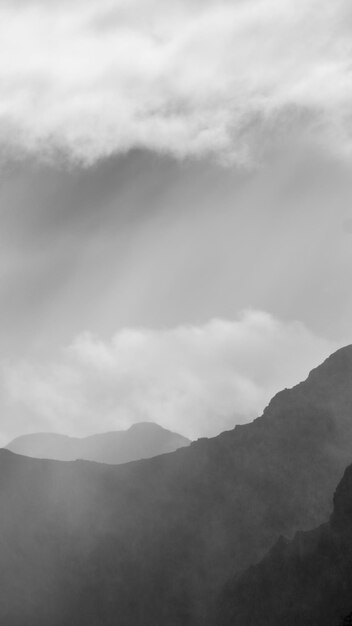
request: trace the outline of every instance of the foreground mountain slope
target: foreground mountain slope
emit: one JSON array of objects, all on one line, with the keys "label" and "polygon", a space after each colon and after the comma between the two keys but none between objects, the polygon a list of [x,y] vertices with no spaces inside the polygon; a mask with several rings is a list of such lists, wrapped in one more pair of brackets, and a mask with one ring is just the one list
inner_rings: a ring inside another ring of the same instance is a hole
[{"label": "foreground mountain slope", "polygon": [[30,457],[69,461],[80,459],[112,464],[119,464],[172,452],[179,448],[190,444],[190,440],[178,434],[163,428],[157,424],[145,422],[135,424],[125,431],[118,431],[99,434],[81,438],[69,437],[65,435],[45,433],[39,433],[20,436],[9,443],[6,447],[12,452]]},{"label": "foreground mountain slope", "polygon": [[165,624],[169,626],[205,624],[224,587],[234,575],[261,559],[282,534],[290,538],[297,530],[310,529],[324,522],[331,512],[333,492],[352,456],[352,346],[334,354],[297,387],[278,393],[258,420],[209,440],[200,440],[173,453],[116,467],[85,462],[62,463],[19,457],[5,450],[0,452],[0,582],[2,589],[0,604],[0,623],[33,626],[48,624],[64,626],[73,624],[135,626]]},{"label": "foreground mountain slope", "polygon": [[352,622],[352,466],[349,466],[335,493],[334,502],[334,511],[329,522],[310,532],[298,532],[293,541],[281,539],[264,559],[257,565],[252,567],[228,588],[222,597],[213,620],[218,626],[283,626],[317,626],[341,626],[349,615]]}]

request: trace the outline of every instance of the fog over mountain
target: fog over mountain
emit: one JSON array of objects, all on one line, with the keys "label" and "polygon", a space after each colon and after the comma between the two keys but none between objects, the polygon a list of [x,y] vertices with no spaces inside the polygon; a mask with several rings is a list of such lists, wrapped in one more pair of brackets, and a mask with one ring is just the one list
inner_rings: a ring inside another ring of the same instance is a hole
[{"label": "fog over mountain", "polygon": [[352,453],[352,0],[13,0],[0,0],[0,626],[338,626],[352,624],[352,589],[350,492]]},{"label": "fog over mountain", "polygon": [[155,456],[174,451],[179,448],[190,444],[190,440],[176,433],[171,432],[155,424],[146,422],[133,425],[128,430],[98,434],[83,438],[76,438],[58,434],[48,433],[37,433],[30,435],[24,435],[13,440],[6,447],[12,452],[30,457],[69,461],[81,459],[111,464],[117,464]]},{"label": "fog over mountain", "polygon": [[169,0],[76,0],[4,0],[0,5],[0,311],[0,446],[20,435],[33,432],[61,432],[75,437],[123,429],[138,421],[152,421],[188,437],[213,436],[261,413],[271,396],[282,387],[294,385],[332,351],[351,342],[352,282],[351,210],[352,200],[350,109],[351,105],[351,8],[349,0],[236,0]]},{"label": "fog over mountain", "polygon": [[3,593],[0,605],[0,617],[3,623],[24,626],[51,624],[65,626],[71,624],[133,626],[203,624],[213,616],[218,602],[233,577],[261,559],[282,535],[289,538],[299,530],[309,530],[327,521],[332,509],[333,493],[352,457],[352,345],[335,353],[309,375],[306,381],[275,396],[261,417],[250,424],[239,426],[213,439],[202,439],[173,453],[115,467],[81,461],[70,463],[26,458],[2,449],[0,453],[0,499],[1,509],[0,534],[3,548],[0,569]]}]

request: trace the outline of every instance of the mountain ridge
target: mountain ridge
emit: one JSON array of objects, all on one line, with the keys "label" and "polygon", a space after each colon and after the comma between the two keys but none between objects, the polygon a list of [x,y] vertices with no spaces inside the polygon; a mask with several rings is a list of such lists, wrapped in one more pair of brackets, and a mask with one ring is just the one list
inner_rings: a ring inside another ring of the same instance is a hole
[{"label": "mountain ridge", "polygon": [[217,611],[210,622],[221,626],[255,626],[259,623],[263,626],[295,626],[299,624],[303,626],[341,626],[345,623],[350,623],[347,618],[352,615],[352,464],[346,470],[335,492],[333,513],[325,524],[308,532],[298,532],[291,541],[282,536],[265,557],[257,564],[251,567],[228,586],[218,604]]},{"label": "mountain ridge", "polygon": [[6,448],[13,452],[34,458],[43,458],[65,461],[72,461],[78,459],[83,459],[103,463],[118,464],[155,456],[173,451],[180,447],[190,445],[190,440],[177,433],[168,430],[152,422],[141,422],[132,425],[127,430],[105,432],[82,437],[74,437],[57,433],[34,433],[17,437],[7,444]]},{"label": "mountain ridge", "polygon": [[[6,624],[16,617],[15,626],[68,626],[73,623],[83,623],[87,626],[113,626],[118,618],[119,626],[151,626],[158,623],[173,626],[204,626],[224,588],[236,576],[262,559],[282,534],[290,539],[299,530],[310,530],[326,521],[331,512],[333,493],[352,457],[352,345],[337,360],[317,369],[317,373],[295,387],[276,394],[260,418],[211,439],[201,439],[172,453],[118,466],[98,465],[85,461],[64,463],[19,457],[7,451],[0,453],[0,506],[7,515],[0,519],[0,542],[6,546],[0,566],[0,578],[4,591],[0,614]],[[18,615],[18,602],[12,601],[16,588],[25,591],[21,605],[25,619]],[[62,608],[51,613],[53,595]]]}]

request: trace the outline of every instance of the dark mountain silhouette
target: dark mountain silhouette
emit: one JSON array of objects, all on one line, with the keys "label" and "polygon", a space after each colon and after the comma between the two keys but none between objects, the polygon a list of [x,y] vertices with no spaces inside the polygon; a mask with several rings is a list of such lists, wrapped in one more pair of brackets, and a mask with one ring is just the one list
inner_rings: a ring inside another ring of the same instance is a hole
[{"label": "dark mountain silhouette", "polygon": [[2,449],[0,453],[0,586],[0,622],[7,626],[76,625],[95,626],[204,625],[213,611],[224,588],[234,576],[260,560],[282,535],[290,538],[299,530],[308,530],[325,522],[331,513],[333,493],[352,457],[352,350],[352,345],[337,352],[311,373],[305,382],[274,397],[262,416],[250,424],[240,426],[213,439],[202,439],[173,453],[119,466],[101,465],[84,461],[65,463],[26,458]]},{"label": "dark mountain silhouette", "polygon": [[82,438],[69,437],[65,435],[46,433],[38,433],[21,436],[13,440],[6,446],[10,451],[23,455],[36,458],[42,458],[66,461],[81,459],[111,464],[118,464],[140,459],[147,458],[174,451],[179,448],[190,444],[190,440],[176,433],[171,432],[153,423],[145,422],[135,424],[125,431],[118,431],[98,434]]},{"label": "dark mountain silhouette", "polygon": [[292,542],[281,538],[259,565],[252,567],[226,590],[218,607],[218,613],[214,616],[213,623],[219,626],[283,626],[345,626],[352,623],[352,467],[350,465],[336,491],[334,499],[334,511],[329,522],[310,532],[298,532]]}]

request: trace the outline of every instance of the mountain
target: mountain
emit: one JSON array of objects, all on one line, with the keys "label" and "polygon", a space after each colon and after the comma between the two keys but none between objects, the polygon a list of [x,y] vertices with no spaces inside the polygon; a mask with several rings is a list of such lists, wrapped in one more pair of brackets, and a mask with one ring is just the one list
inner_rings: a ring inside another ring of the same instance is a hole
[{"label": "mountain", "polygon": [[111,432],[89,436],[84,438],[76,438],[58,434],[44,433],[39,433],[21,436],[8,443],[7,448],[14,453],[36,458],[42,458],[66,461],[82,459],[111,464],[118,464],[140,459],[147,458],[174,451],[179,448],[190,444],[190,440],[176,433],[171,432],[153,423],[146,422],[132,425],[128,430]]},{"label": "mountain", "polygon": [[292,542],[281,538],[264,559],[257,565],[253,566],[228,588],[221,599],[214,621],[218,626],[282,626],[317,626],[342,626],[352,623],[352,466],[348,467],[335,493],[334,502],[334,510],[329,522],[310,532],[298,532]]},{"label": "mountain", "polygon": [[282,535],[290,539],[298,530],[309,530],[325,522],[331,513],[333,493],[352,457],[352,345],[337,352],[309,375],[306,381],[275,396],[260,418],[250,424],[239,426],[212,439],[201,439],[172,453],[136,462],[115,466],[79,461],[65,463],[18,456],[7,450],[0,451],[0,586],[0,622],[10,626],[70,626],[75,623],[90,626],[156,626],[200,626],[208,622],[224,590],[239,573],[261,560]]}]

